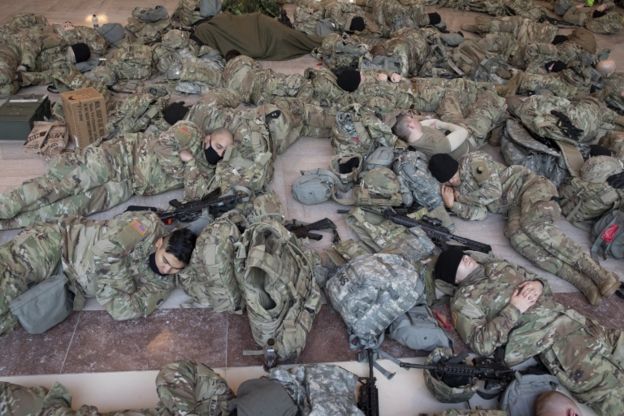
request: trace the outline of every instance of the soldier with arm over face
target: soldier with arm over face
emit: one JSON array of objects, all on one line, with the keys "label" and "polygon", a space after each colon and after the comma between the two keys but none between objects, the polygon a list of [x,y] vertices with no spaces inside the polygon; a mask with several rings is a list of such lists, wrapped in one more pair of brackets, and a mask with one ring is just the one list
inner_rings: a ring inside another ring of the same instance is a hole
[{"label": "soldier with arm over face", "polygon": [[189,260],[195,245],[195,235],[185,229],[175,231],[168,235],[157,215],[150,212],[127,212],[111,220],[101,221],[90,220],[80,217],[65,217],[58,222],[36,226],[24,231],[13,240],[0,247],[0,263],[2,271],[0,275],[1,298],[0,321],[0,333],[7,333],[16,325],[16,319],[9,309],[10,302],[25,291],[29,285],[40,283],[52,275],[60,263],[74,295],[74,310],[82,309],[86,298],[95,297],[114,319],[122,320],[148,316],[164,301],[175,285],[173,276],[185,267]]},{"label": "soldier with arm over face", "polygon": [[434,177],[442,184],[441,191],[443,200],[446,207],[461,218],[472,220],[485,219],[489,212],[507,215],[505,233],[514,249],[538,266],[572,283],[585,295],[590,303],[597,304],[605,297],[612,295],[618,288],[620,283],[617,275],[605,269],[593,260],[590,255],[559,229],[554,222],[560,217],[560,207],[554,200],[558,195],[556,187],[546,178],[536,175],[526,167],[515,165],[507,167],[495,161],[488,155],[482,152],[472,152],[461,159],[459,163],[445,153],[432,156],[429,162],[429,168]]},{"label": "soldier with arm over face", "polygon": [[622,356],[622,331],[608,329],[555,301],[548,284],[537,276],[519,267],[495,258],[478,258],[457,248],[451,248],[441,254],[436,263],[434,276],[458,287],[451,301],[451,310],[454,326],[464,341],[476,352],[482,355],[492,355],[497,348],[503,348],[505,364],[515,365],[533,356],[538,356],[548,369],[579,401],[587,404],[600,415],[614,415],[623,413],[624,393],[623,385],[624,375]]}]

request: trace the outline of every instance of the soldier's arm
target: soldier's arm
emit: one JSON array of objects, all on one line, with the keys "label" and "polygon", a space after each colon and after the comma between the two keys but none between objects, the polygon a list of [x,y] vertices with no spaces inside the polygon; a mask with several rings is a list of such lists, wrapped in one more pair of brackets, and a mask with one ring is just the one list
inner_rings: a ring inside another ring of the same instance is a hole
[{"label": "soldier's arm", "polygon": [[[119,287],[119,277],[111,277],[98,279],[96,299],[115,320],[124,320],[145,317],[151,314],[168,296],[171,291],[174,287],[174,281],[172,277],[168,276],[160,276],[153,274],[149,277],[142,277],[136,285],[135,290],[127,290]],[[130,280],[134,281],[135,276],[127,276],[126,280]]]},{"label": "soldier's arm", "polygon": [[[500,199],[502,196],[502,186],[498,172],[493,168],[488,167],[482,169],[489,169],[482,176],[476,175],[474,171],[471,178],[478,184],[478,188],[469,192],[460,192],[460,193],[457,199],[461,203],[485,206]],[[475,170],[479,169],[478,166]]]},{"label": "soldier's arm", "polygon": [[[214,168],[198,163],[195,158],[185,163],[184,176],[184,201],[191,201],[200,199],[207,194],[214,180]],[[203,155],[199,155],[198,157],[203,157]]]},{"label": "soldier's arm", "polygon": [[478,305],[470,299],[465,298],[461,299],[455,298],[452,307],[452,314],[455,328],[463,340],[469,345],[472,350],[481,355],[487,356],[493,354],[495,349],[507,343],[509,334],[519,320],[521,313],[515,306],[509,304],[502,309],[496,316],[489,320],[487,320],[485,313]]},{"label": "soldier's arm", "polygon": [[487,207],[482,205],[470,204],[455,201],[450,209],[454,214],[463,219],[470,220],[482,220],[487,217],[488,213]]}]

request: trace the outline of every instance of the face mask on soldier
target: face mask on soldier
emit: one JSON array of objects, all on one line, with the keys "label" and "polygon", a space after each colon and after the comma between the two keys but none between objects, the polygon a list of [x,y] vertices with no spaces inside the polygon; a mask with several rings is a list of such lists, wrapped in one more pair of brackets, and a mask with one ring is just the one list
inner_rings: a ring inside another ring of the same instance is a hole
[{"label": "face mask on soldier", "polygon": [[210,165],[216,165],[219,161],[223,159],[223,156],[218,154],[212,147],[213,146],[208,146],[208,147],[204,149],[206,159]]}]

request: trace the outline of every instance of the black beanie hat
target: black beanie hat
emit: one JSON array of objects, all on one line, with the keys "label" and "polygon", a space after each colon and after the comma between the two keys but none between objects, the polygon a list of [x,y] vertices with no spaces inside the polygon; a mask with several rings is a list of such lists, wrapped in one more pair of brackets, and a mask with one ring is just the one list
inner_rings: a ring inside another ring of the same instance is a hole
[{"label": "black beanie hat", "polygon": [[590,157],[601,156],[613,156],[613,152],[609,149],[603,146],[593,144],[588,147],[590,148],[589,155]]},{"label": "black beanie hat", "polygon": [[350,31],[360,31],[364,30],[366,26],[365,23],[364,19],[360,16],[356,16],[351,19],[349,30]]},{"label": "black beanie hat", "polygon": [[446,182],[452,178],[458,170],[459,165],[458,162],[449,155],[444,153],[441,153],[432,155],[429,161],[428,167],[432,175],[441,183]]},{"label": "black beanie hat", "polygon": [[75,58],[75,62],[78,63],[84,62],[88,60],[91,56],[91,54],[90,49],[88,45],[84,43],[78,43],[71,45]]},{"label": "black beanie hat", "polygon": [[337,78],[337,83],[340,88],[348,92],[352,92],[357,89],[361,81],[361,76],[359,71],[354,69],[344,69],[338,73]]},{"label": "black beanie hat", "polygon": [[189,108],[185,106],[185,102],[179,101],[170,104],[164,108],[162,112],[164,118],[170,125],[174,125],[178,121],[182,120],[188,112]]},{"label": "black beanie hat", "polygon": [[556,35],[551,43],[555,45],[560,44],[568,40],[568,36],[562,35]]},{"label": "black beanie hat", "polygon": [[450,246],[449,248],[441,253],[438,258],[434,268],[434,278],[442,280],[451,284],[455,284],[456,274],[460,263],[464,254],[464,249],[456,246]]},{"label": "black beanie hat", "polygon": [[431,13],[428,13],[429,20],[429,24],[434,25],[436,25],[440,23],[441,21],[441,16],[439,13],[435,12]]},{"label": "black beanie hat", "polygon": [[561,71],[567,68],[566,64],[563,61],[557,60],[553,61],[550,61],[545,64],[544,67],[548,72],[556,73]]}]

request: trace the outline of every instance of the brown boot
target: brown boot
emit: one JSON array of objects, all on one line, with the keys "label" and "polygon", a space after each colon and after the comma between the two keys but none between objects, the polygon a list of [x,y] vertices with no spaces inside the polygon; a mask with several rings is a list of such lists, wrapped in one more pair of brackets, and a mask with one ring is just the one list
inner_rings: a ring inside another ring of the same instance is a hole
[{"label": "brown boot", "polygon": [[589,278],[566,264],[558,271],[557,275],[561,277],[575,286],[586,298],[591,305],[595,306],[599,304],[603,299],[600,293],[598,286]]},{"label": "brown boot", "polygon": [[592,280],[600,290],[601,295],[604,297],[608,297],[614,294],[617,289],[619,288],[620,284],[619,278],[613,273],[605,269],[601,266],[588,255],[582,255],[577,264],[581,272]]}]

